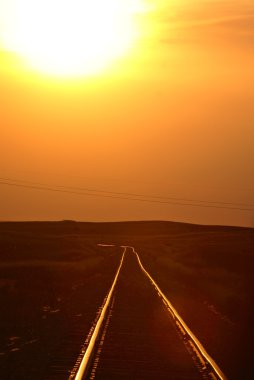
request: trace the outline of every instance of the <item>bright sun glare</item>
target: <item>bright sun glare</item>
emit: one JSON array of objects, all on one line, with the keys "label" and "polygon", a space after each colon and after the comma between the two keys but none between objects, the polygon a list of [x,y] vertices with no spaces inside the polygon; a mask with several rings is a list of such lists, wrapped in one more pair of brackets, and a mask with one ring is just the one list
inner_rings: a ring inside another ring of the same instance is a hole
[{"label": "bright sun glare", "polygon": [[6,13],[5,25],[3,35],[3,42],[6,49],[14,51],[31,66],[35,69],[51,75],[64,76],[89,75],[101,71],[116,59],[126,54],[138,37],[139,32],[134,19],[135,14],[143,12],[144,4],[142,0],[36,0],[10,0],[12,5]]}]

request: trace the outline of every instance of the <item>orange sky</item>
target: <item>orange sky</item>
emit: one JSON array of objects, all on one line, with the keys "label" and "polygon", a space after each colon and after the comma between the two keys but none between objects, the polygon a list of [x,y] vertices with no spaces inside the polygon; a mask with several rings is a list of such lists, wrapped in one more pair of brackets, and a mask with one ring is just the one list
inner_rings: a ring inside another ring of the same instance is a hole
[{"label": "orange sky", "polygon": [[[145,202],[96,196],[64,193],[10,186],[0,184],[1,207],[0,220],[34,220],[71,219],[97,221],[116,220],[159,219],[206,223],[246,225],[254,226],[254,211],[238,210],[234,208],[254,209],[254,108],[254,2],[246,0],[196,0],[191,2],[186,0],[171,1],[161,0],[147,2],[152,6],[150,11],[141,17],[140,25],[144,28],[140,39],[129,54],[112,64],[110,68],[92,77],[72,79],[46,78],[22,65],[14,53],[2,48],[0,52],[0,93],[1,115],[0,146],[1,151],[0,177],[21,181],[28,181],[40,184],[34,186],[54,188],[59,185],[86,188],[118,193],[144,194],[150,196],[177,198],[182,205],[169,204],[174,200],[162,199],[169,203]],[[179,199],[186,199],[233,203],[231,205],[204,203],[218,208],[189,206]],[[124,197],[124,194],[98,193],[97,194]]]}]

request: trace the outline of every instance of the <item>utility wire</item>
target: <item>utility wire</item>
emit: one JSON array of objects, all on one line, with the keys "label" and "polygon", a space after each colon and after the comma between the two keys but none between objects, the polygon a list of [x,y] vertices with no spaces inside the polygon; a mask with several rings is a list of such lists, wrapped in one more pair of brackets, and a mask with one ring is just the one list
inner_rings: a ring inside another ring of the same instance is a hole
[{"label": "utility wire", "polygon": [[[159,196],[143,194],[138,193],[118,192],[109,191],[105,190],[101,190],[90,188],[77,187],[58,185],[54,185],[54,187],[67,190],[82,191],[89,192],[106,194],[117,195],[132,197],[141,197],[153,199],[164,200],[168,200],[180,202],[189,202],[219,205],[241,206],[246,207],[254,207],[254,205],[246,203],[227,202],[223,201],[195,200],[197,199],[179,198],[175,197]],[[33,182],[24,180],[19,180],[7,178],[0,177],[0,180],[7,181],[15,182],[19,182],[27,184],[51,187],[51,186],[44,183]]]},{"label": "utility wire", "polygon": [[254,205],[243,203],[237,203],[218,201],[213,201],[199,200],[183,198],[177,198],[175,197],[148,195],[136,193],[116,192],[109,191],[95,190],[83,188],[76,187],[58,186],[57,187],[68,189],[74,189],[86,191],[92,191],[100,193],[107,193],[111,194],[122,195],[138,197],[142,197],[155,199],[170,200],[176,201],[191,202],[214,204],[217,205],[217,204],[226,205],[239,206],[254,207]]},{"label": "utility wire", "polygon": [[134,201],[163,204],[178,205],[185,206],[200,207],[222,209],[248,211],[254,212],[254,209],[248,208],[237,207],[221,206],[201,204],[188,203],[180,202],[167,201],[151,199],[146,199],[113,195],[100,194],[92,193],[88,193],[71,190],[57,189],[50,187],[46,187],[24,184],[12,183],[5,181],[0,181],[0,185],[4,185],[8,186],[24,188],[36,190],[41,190],[61,193],[74,194],[86,196],[101,197],[105,198],[118,199]]}]

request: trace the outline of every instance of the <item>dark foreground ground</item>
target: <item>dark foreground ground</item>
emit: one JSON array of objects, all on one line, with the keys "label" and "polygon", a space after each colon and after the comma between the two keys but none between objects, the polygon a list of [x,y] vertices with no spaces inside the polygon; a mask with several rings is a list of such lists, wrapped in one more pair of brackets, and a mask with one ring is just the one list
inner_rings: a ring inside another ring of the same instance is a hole
[{"label": "dark foreground ground", "polygon": [[[254,307],[253,295],[254,285],[253,279],[254,259],[254,230],[241,228],[202,226],[165,222],[104,223],[78,223],[65,221],[57,223],[0,223],[0,378],[7,380],[38,380],[67,379],[79,353],[80,348],[92,325],[97,313],[110,286],[120,260],[122,250],[118,245],[130,245],[136,248],[145,267],[156,280],[186,322],[229,378],[233,380],[253,379],[253,328],[252,324]],[[118,247],[98,248],[97,243],[115,243]]]}]

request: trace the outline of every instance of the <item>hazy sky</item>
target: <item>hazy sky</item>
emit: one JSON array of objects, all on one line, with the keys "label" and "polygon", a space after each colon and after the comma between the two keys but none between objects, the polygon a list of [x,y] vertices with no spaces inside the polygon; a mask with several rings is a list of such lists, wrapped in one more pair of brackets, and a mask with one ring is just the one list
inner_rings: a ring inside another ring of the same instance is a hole
[{"label": "hazy sky", "polygon": [[[54,192],[32,188],[25,188],[0,184],[0,220],[33,220],[72,219],[92,221],[158,219],[219,224],[248,225],[254,226],[254,211],[238,210],[233,208],[254,209],[254,4],[253,0],[171,0],[150,0],[149,11],[138,15],[136,21],[140,26],[142,34],[131,52],[102,73],[91,77],[73,80],[46,78],[21,64],[16,55],[2,46],[0,53],[0,107],[1,111],[0,148],[0,177],[13,179],[17,183],[29,186],[55,188],[61,186],[99,190],[97,196]],[[149,198],[154,201],[185,203],[174,205],[169,203],[147,202],[119,199],[114,197],[140,198],[121,194],[101,193],[102,191],[174,198],[179,200]],[[183,199],[233,203],[200,203],[211,207],[187,206]],[[4,27],[4,12],[0,13],[0,36]],[[0,12],[7,0],[0,0]]]}]

